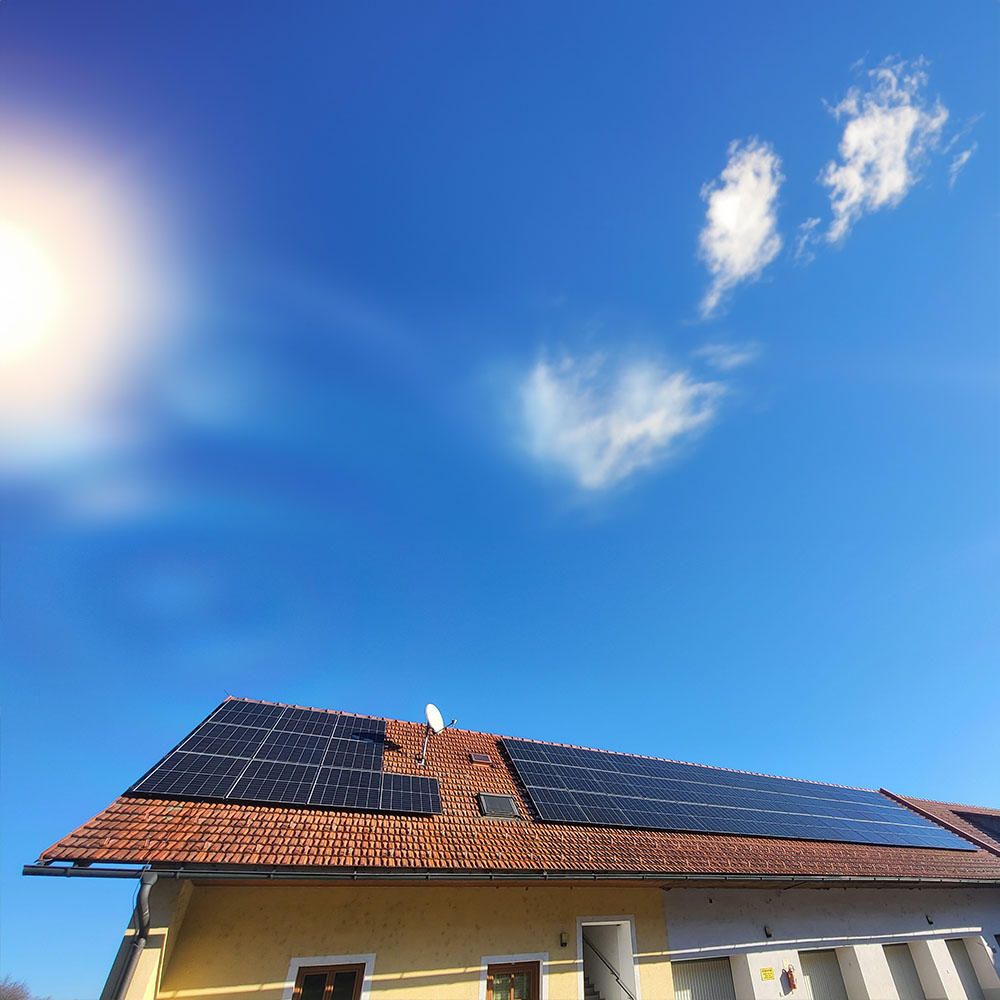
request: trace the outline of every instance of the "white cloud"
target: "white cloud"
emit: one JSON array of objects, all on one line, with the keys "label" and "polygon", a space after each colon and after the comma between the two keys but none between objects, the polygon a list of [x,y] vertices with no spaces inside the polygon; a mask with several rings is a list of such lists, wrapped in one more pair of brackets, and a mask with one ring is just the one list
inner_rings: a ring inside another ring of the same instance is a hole
[{"label": "white cloud", "polygon": [[819,217],[809,217],[798,228],[795,244],[795,260],[807,264],[816,258],[811,248],[817,239],[814,231],[821,221]]},{"label": "white cloud", "polygon": [[829,188],[833,219],[826,236],[828,242],[839,242],[846,237],[854,223],[865,213],[897,205],[906,195],[918,178],[919,167],[927,151],[937,146],[949,111],[938,101],[929,107],[922,93],[928,81],[922,59],[911,64],[886,61],[869,72],[869,88],[863,92],[853,87],[841,102],[831,109],[836,118],[847,120],[839,147],[841,162],[830,161],[821,175],[820,181]]},{"label": "white cloud", "polygon": [[955,155],[949,168],[949,186],[953,187],[957,179],[958,175],[978,148],[978,142],[973,142],[971,146],[965,150]]},{"label": "white cloud", "polygon": [[716,415],[717,403],[725,389],[719,382],[698,382],[688,371],[667,369],[652,361],[643,361],[616,368],[608,366],[602,357],[579,360],[567,358],[556,364],[539,361],[525,379],[521,388],[524,421],[529,435],[528,447],[537,460],[568,471],[583,489],[594,490],[607,489],[638,470],[668,458],[680,441],[708,426]]},{"label": "white cloud", "polygon": [[757,359],[760,353],[760,345],[755,342],[749,342],[741,344],[711,343],[705,345],[693,352],[696,357],[703,358],[708,365],[719,371],[728,372],[751,363]]},{"label": "white cloud", "polygon": [[750,139],[744,145],[735,140],[728,149],[729,158],[720,180],[704,186],[700,195],[708,204],[705,225],[699,236],[700,254],[714,279],[701,304],[701,314],[706,317],[714,312],[726,292],[741,282],[755,280],[781,249],[782,241],[777,231],[777,195],[784,178],[780,172],[781,161],[769,144],[757,139]]}]

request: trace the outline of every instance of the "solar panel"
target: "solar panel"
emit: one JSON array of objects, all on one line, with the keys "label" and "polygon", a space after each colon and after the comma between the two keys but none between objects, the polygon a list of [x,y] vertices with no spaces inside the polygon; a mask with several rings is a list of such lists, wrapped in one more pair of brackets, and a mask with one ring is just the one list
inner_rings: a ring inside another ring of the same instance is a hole
[{"label": "solar panel", "polygon": [[180,798],[207,799],[439,815],[441,804],[437,778],[382,773],[386,722],[327,712],[231,700],[217,708],[210,716],[128,790],[127,794]]},{"label": "solar panel", "polygon": [[887,845],[974,850],[971,845],[876,792],[655,759],[506,738],[502,744],[540,820],[563,823],[732,834]]}]

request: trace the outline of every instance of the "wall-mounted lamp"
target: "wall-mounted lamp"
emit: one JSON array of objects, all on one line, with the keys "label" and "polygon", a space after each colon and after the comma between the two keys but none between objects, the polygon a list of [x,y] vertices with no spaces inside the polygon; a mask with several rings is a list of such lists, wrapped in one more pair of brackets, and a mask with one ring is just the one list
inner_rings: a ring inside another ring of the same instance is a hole
[{"label": "wall-mounted lamp", "polygon": [[559,941],[561,947],[567,947],[568,943],[568,937],[566,933],[561,931]]},{"label": "wall-mounted lamp", "polygon": [[764,929],[765,937],[769,939],[772,937],[772,931],[770,926],[766,925],[765,924]]},{"label": "wall-mounted lamp", "polygon": [[926,914],[925,917],[928,924],[929,925],[933,925],[934,922],[932,918],[929,914]]}]

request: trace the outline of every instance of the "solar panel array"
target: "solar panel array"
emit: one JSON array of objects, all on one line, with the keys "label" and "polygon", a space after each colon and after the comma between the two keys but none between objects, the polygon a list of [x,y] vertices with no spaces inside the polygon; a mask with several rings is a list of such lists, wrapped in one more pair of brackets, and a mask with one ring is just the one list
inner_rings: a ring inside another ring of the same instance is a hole
[{"label": "solar panel array", "polygon": [[439,786],[436,778],[382,772],[386,722],[322,711],[232,700],[225,702],[174,749],[128,790],[128,794],[341,808],[385,812],[436,814],[441,812]]},{"label": "solar panel array", "polygon": [[501,742],[540,820],[562,823],[716,833],[872,844],[974,850],[971,845],[876,792],[784,778],[779,778],[603,751],[574,748],[517,739],[505,739]]}]

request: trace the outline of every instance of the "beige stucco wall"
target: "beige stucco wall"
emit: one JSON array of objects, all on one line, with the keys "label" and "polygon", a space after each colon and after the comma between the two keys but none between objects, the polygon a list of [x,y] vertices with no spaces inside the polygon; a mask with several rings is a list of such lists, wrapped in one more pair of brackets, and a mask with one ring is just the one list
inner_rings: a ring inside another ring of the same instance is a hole
[{"label": "beige stucco wall", "polygon": [[[475,1000],[480,997],[482,956],[548,953],[548,1000],[578,1000],[577,924],[580,918],[630,916],[634,918],[642,1000],[672,1000],[661,890],[656,888],[541,886],[264,886],[195,886],[162,976],[159,999],[190,997],[281,999],[293,957],[375,954],[372,996],[397,1000]],[[566,934],[567,947],[560,947],[560,933]]]}]

